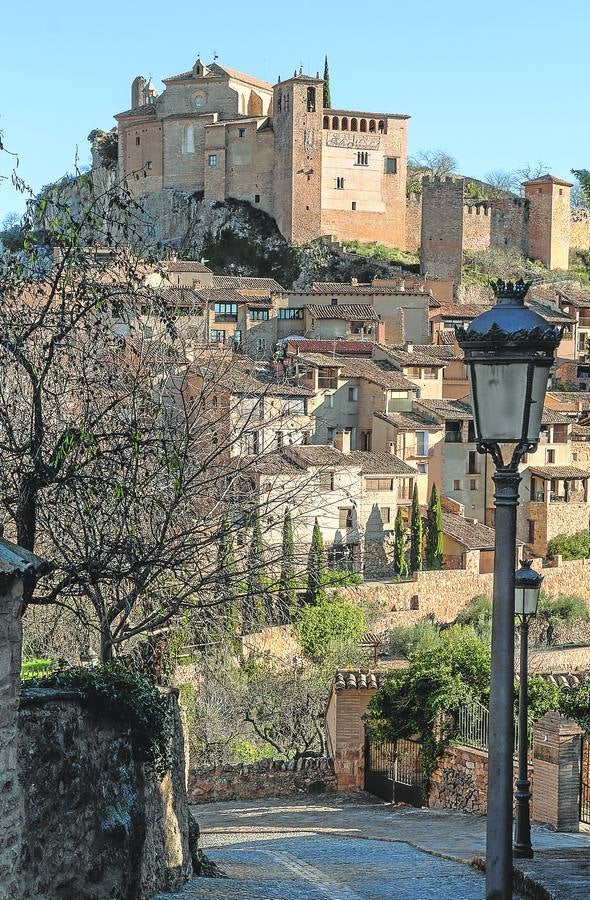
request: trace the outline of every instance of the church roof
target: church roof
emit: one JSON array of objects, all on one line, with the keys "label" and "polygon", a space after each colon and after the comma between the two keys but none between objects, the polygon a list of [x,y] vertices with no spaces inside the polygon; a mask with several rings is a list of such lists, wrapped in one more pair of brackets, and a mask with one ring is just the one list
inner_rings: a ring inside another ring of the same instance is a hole
[{"label": "church roof", "polygon": [[[215,62],[206,67],[208,71],[208,76],[219,77],[226,76],[231,79],[238,80],[255,87],[258,87],[267,91],[272,91],[272,84],[245,73],[240,72],[224,65]],[[197,80],[192,69],[192,70],[162,79],[164,84],[193,80]],[[204,76],[197,76],[198,79]]]}]

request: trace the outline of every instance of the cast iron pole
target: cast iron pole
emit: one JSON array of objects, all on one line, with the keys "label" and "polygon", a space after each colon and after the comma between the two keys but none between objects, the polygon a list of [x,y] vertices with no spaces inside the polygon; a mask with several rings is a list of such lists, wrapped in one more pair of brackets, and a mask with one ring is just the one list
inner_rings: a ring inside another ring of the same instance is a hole
[{"label": "cast iron pole", "polygon": [[512,900],[512,823],[514,719],[513,714],[514,667],[514,646],[516,518],[520,477],[516,465],[498,467],[493,477],[495,488],[495,550],[492,631],[491,686],[490,701],[488,767],[486,878],[486,900]]},{"label": "cast iron pole", "polygon": [[529,623],[527,617],[523,615],[520,622],[520,669],[519,702],[518,760],[519,768],[515,791],[516,805],[516,818],[513,853],[516,858],[531,858],[534,856],[531,844],[530,815],[530,782],[528,778],[528,641]]}]

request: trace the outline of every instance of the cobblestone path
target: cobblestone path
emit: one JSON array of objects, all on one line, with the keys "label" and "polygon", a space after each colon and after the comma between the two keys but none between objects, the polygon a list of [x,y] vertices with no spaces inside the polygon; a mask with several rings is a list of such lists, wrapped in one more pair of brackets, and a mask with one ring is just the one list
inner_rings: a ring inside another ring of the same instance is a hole
[{"label": "cobblestone path", "polygon": [[181,893],[161,895],[160,900],[204,900],[211,897],[221,900],[351,900],[448,900],[481,900],[484,890],[484,878],[465,865],[435,857],[415,849],[405,843],[333,837],[326,835],[277,835],[272,838],[255,839],[232,836],[222,842],[217,834],[215,844],[206,848],[207,855],[230,877],[226,879],[212,878],[198,878],[189,883]]}]

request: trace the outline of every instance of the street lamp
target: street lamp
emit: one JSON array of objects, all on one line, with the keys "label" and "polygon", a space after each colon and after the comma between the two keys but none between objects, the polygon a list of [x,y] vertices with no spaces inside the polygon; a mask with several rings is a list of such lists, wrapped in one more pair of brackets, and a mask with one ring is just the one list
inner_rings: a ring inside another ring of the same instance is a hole
[{"label": "street lamp", "polygon": [[[467,328],[456,328],[458,343],[464,351],[471,389],[477,451],[491,455],[495,465],[495,544],[488,778],[486,866],[486,900],[512,900],[512,799],[514,726],[513,707],[514,655],[514,566],[516,543],[516,517],[520,479],[518,467],[525,453],[535,449],[538,443],[545,394],[550,370],[561,335],[560,331],[523,304],[529,285],[521,280],[515,283],[499,280],[492,285],[497,301],[495,306],[474,319]],[[512,445],[510,462],[503,461],[502,445]]]},{"label": "street lamp", "polygon": [[515,614],[520,620],[519,722],[518,733],[518,776],[515,793],[516,803],[516,816],[513,851],[514,858],[532,858],[534,854],[531,843],[530,820],[530,782],[528,778],[528,641],[529,619],[537,614],[537,607],[543,576],[531,568],[532,560],[523,560],[520,567],[515,574]]}]

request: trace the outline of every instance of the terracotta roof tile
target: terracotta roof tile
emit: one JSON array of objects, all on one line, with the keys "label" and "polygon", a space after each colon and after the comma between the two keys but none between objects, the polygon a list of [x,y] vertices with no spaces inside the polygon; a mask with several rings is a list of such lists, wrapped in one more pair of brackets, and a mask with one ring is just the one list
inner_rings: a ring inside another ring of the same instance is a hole
[{"label": "terracotta roof tile", "polygon": [[303,353],[333,353],[338,356],[354,356],[358,355],[371,357],[374,344],[369,341],[320,340],[287,338],[293,349],[298,349]]},{"label": "terracotta roof tile", "polygon": [[442,516],[443,532],[470,550],[480,549],[491,550],[495,549],[495,529],[478,522],[469,521],[463,517],[455,514],[443,511]]},{"label": "terracotta roof tile", "polygon": [[529,472],[533,475],[538,476],[546,480],[555,479],[574,480],[590,478],[590,471],[572,466],[548,465],[546,466],[529,466]]},{"label": "terracotta roof tile", "polygon": [[170,260],[164,262],[163,267],[165,270],[173,273],[187,272],[206,273],[212,273],[212,270],[200,262],[189,260]]},{"label": "terracotta roof tile", "polygon": [[463,400],[439,399],[420,399],[418,402],[420,408],[439,416],[443,419],[456,420],[473,420],[472,404]]},{"label": "terracotta roof tile", "polygon": [[325,320],[342,320],[346,321],[367,320],[380,320],[373,306],[366,304],[340,304],[336,305],[324,304],[310,304],[305,307],[316,319]]},{"label": "terracotta roof tile", "polygon": [[377,690],[383,680],[384,673],[379,673],[368,671],[339,671],[335,673],[333,685],[336,691],[345,690]]},{"label": "terracotta roof tile", "polygon": [[237,289],[244,289],[248,290],[259,291],[270,294],[275,293],[285,293],[284,289],[274,278],[243,276],[213,275],[213,288],[225,288],[229,287]]},{"label": "terracotta roof tile", "polygon": [[442,426],[438,421],[419,412],[415,411],[410,411],[398,412],[394,411],[389,413],[375,412],[373,415],[391,424],[400,430],[405,431],[428,430],[441,430]]}]

